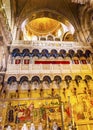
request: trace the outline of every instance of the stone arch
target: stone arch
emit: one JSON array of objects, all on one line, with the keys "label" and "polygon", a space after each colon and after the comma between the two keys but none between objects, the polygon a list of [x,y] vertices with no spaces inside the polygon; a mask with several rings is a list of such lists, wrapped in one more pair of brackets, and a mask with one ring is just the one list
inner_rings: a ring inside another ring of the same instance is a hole
[{"label": "stone arch", "polygon": [[63,57],[64,59],[66,56],[66,50],[62,49],[59,51],[59,55]]},{"label": "stone arch", "polygon": [[69,56],[72,58],[74,56],[75,52],[73,49],[70,49],[68,52]]},{"label": "stone arch", "polygon": [[50,41],[54,41],[54,36],[49,34],[47,37],[47,40]]},{"label": "stone arch", "polygon": [[59,84],[62,80],[61,76],[57,75],[55,76],[54,77],[54,81],[58,82]]},{"label": "stone arch", "polygon": [[52,49],[50,53],[52,55],[50,56],[57,57],[58,55],[58,53],[56,49]]},{"label": "stone arch", "polygon": [[[61,12],[55,9],[56,10],[53,9],[48,9],[44,8],[35,10],[32,9],[28,12],[30,13],[25,14],[24,11],[25,13],[25,9],[22,10],[24,10],[23,14],[22,12],[18,19],[16,25],[19,29],[20,32],[20,26],[22,26],[22,24],[25,20],[26,24],[32,20],[39,18],[48,17],[46,18],[51,18],[55,20],[59,20],[58,21],[63,23],[64,24],[68,27],[71,25],[69,24],[73,25],[74,29],[77,30],[78,30],[79,23],[78,22],[74,17],[68,17],[70,16],[66,14],[65,16],[62,12]],[[69,22],[66,22],[67,21]]]},{"label": "stone arch", "polygon": [[20,52],[19,48],[16,48],[12,50],[12,52],[16,52],[19,53]]},{"label": "stone arch", "polygon": [[17,80],[15,76],[12,76],[8,78],[7,83],[10,84],[13,82],[16,82]]},{"label": "stone arch", "polygon": [[85,54],[86,58],[90,57],[90,56],[92,52],[91,51],[87,49],[86,51],[85,49]]},{"label": "stone arch", "polygon": [[43,49],[41,52],[42,56],[44,56],[48,57],[49,53],[47,49]]},{"label": "stone arch", "polygon": [[37,49],[33,49],[32,52],[33,56],[38,56],[39,52],[39,50]]},{"label": "stone arch", "polygon": [[78,57],[81,57],[83,55],[83,51],[79,49],[78,51],[77,49],[77,53]]},{"label": "stone arch", "polygon": [[46,76],[43,77],[43,81],[48,81],[48,83],[51,83],[52,79],[51,81],[51,77],[46,75]]},{"label": "stone arch", "polygon": [[91,80],[92,80],[92,77],[89,75],[85,75],[85,80],[88,80],[86,81]]},{"label": "stone arch", "polygon": [[74,41],[74,37],[73,36],[70,32],[66,32],[63,36],[62,42],[63,41]]},{"label": "stone arch", "polygon": [[29,56],[30,52],[29,49],[23,49],[22,51],[22,55],[23,57],[28,56]]},{"label": "stone arch", "polygon": [[40,77],[38,76],[34,76],[31,78],[31,82],[33,82],[38,81],[36,82],[40,83]]},{"label": "stone arch", "polygon": [[67,87],[69,87],[70,83],[72,80],[72,76],[68,75],[67,74],[64,78],[64,79],[66,83]]},{"label": "stone arch", "polygon": [[65,81],[70,82],[72,79],[73,78],[69,75],[66,75],[64,78]]},{"label": "stone arch", "polygon": [[68,19],[68,18],[63,15],[61,14],[63,13],[60,13],[54,10],[48,9],[40,9],[36,11],[30,11],[28,15],[24,15],[24,17],[22,16],[23,17],[20,16],[16,24],[17,24],[17,27],[19,24],[19,27],[22,23],[24,21],[28,22],[35,19],[45,17],[51,18],[59,21],[60,22],[61,22],[68,26],[68,23],[64,21],[66,20],[70,21],[68,22],[71,23],[75,28],[77,25],[76,26],[74,21],[73,23],[74,19],[73,21],[69,20]]},{"label": "stone arch", "polygon": [[26,81],[27,83],[29,80],[27,76],[23,76],[21,77],[19,82],[20,82],[21,85],[22,83],[22,82]]},{"label": "stone arch", "polygon": [[13,57],[20,56],[20,49],[18,48],[16,48],[12,50],[12,55]]},{"label": "stone arch", "polygon": [[79,80],[82,80],[82,77],[80,75],[76,75],[75,78],[75,80],[77,83],[81,81]]}]

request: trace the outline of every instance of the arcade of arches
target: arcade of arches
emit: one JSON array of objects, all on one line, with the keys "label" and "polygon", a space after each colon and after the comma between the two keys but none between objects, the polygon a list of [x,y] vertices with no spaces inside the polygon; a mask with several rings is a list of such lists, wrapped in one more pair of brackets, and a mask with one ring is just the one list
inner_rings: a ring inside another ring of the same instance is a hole
[{"label": "arcade of arches", "polygon": [[93,4],[92,0],[88,1],[88,0],[79,1],[69,0],[0,0],[0,130],[63,130],[82,130],[82,128],[85,130],[93,130],[93,12]]}]

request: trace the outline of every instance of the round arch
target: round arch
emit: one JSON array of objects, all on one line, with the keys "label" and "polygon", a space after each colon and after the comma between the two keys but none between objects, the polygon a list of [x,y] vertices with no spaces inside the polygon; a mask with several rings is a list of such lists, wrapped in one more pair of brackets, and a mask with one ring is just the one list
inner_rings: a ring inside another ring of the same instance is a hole
[{"label": "round arch", "polygon": [[59,51],[59,55],[63,57],[64,59],[66,56],[66,50],[62,49]]},{"label": "round arch", "polygon": [[78,51],[77,49],[77,53],[78,57],[81,57],[83,55],[83,51],[79,49]]},{"label": "round arch", "polygon": [[56,82],[61,83],[62,79],[61,76],[57,75],[54,77],[54,81],[58,81]]},{"label": "round arch", "polygon": [[86,58],[90,57],[90,56],[92,52],[90,50],[86,50],[85,53]]},{"label": "round arch", "polygon": [[82,78],[80,75],[76,75],[75,78],[76,81],[78,82],[83,79]]},{"label": "round arch", "polygon": [[89,75],[85,75],[85,79],[86,81],[91,80],[92,80],[92,77]]},{"label": "round arch", "polygon": [[58,53],[56,49],[52,49],[50,53],[51,56],[56,57],[58,56]]},{"label": "round arch", "polygon": [[66,32],[63,36],[63,39],[61,40],[66,41],[74,41],[74,37],[73,36],[70,32]]},{"label": "round arch", "polygon": [[33,49],[32,52],[33,56],[39,56],[39,50],[37,49]]},{"label": "round arch", "polygon": [[71,58],[75,55],[75,51],[72,49],[71,48],[68,52],[68,53]]},{"label": "round arch", "polygon": [[33,82],[38,81],[36,82],[40,83],[40,80],[39,76],[34,76],[31,78],[31,82]]},{"label": "round arch", "polygon": [[22,18],[17,21],[17,26],[22,26],[22,23],[26,23],[30,22],[30,21],[35,19],[40,18],[46,17],[51,18],[55,20],[59,20],[57,21],[61,22],[67,26],[69,26],[69,24],[71,24],[76,28],[77,25],[76,25],[74,21],[75,19],[73,21],[70,19],[69,21],[68,18],[63,15],[63,14],[58,12],[54,10],[48,9],[41,9],[37,11],[32,11],[34,12],[31,11],[28,15],[24,15],[24,17],[20,17]]},{"label": "round arch", "polygon": [[13,57],[20,56],[20,52],[19,48],[16,48],[12,50],[12,55]]},{"label": "round arch", "polygon": [[10,84],[13,82],[16,82],[17,80],[15,76],[12,76],[8,78],[7,83]]},{"label": "round arch", "polygon": [[72,78],[70,75],[66,75],[64,79],[65,79],[65,81],[69,82],[73,79]]},{"label": "round arch", "polygon": [[[55,6],[53,10],[53,8],[48,9],[47,7],[47,9],[43,7],[41,7],[37,9],[31,9],[29,10],[30,7],[28,8],[29,12],[27,13],[26,14],[24,9],[19,16],[18,20],[17,20],[16,24],[17,28],[18,26],[19,32],[22,32],[23,29],[20,30],[19,28],[22,27],[20,28],[24,28],[26,24],[30,23],[29,22],[38,18],[42,18],[45,17],[53,19],[58,21],[62,23],[68,27],[68,28],[72,26],[70,26],[71,24],[74,28],[74,30],[78,31],[78,26],[80,26],[78,22],[79,21],[74,18],[75,17],[70,17],[67,12],[65,15],[64,15],[62,10],[58,9],[57,10]],[[70,9],[66,9],[69,10],[70,12]],[[77,6],[76,4],[75,6]],[[78,36],[78,33],[77,34]]]},{"label": "round arch", "polygon": [[48,83],[51,83],[51,77],[49,76],[44,76],[43,79],[43,81],[48,81]]},{"label": "round arch", "polygon": [[43,49],[41,52],[42,56],[44,56],[48,57],[49,55],[49,53],[47,49]]},{"label": "round arch", "polygon": [[14,52],[20,53],[20,52],[19,48],[16,48],[11,51]]},{"label": "round arch", "polygon": [[29,49],[23,49],[22,51],[22,55],[23,57],[28,56],[29,56],[30,52]]},{"label": "round arch", "polygon": [[25,81],[28,82],[29,81],[27,76],[23,76],[21,77],[19,83],[20,81],[20,84]]}]

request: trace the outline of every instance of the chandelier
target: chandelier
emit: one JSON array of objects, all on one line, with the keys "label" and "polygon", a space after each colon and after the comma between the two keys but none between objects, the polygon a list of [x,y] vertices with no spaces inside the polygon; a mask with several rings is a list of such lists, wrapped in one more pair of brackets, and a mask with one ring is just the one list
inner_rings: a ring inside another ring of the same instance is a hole
[{"label": "chandelier", "polygon": [[91,1],[89,0],[71,0],[71,2],[79,4],[85,4]]}]

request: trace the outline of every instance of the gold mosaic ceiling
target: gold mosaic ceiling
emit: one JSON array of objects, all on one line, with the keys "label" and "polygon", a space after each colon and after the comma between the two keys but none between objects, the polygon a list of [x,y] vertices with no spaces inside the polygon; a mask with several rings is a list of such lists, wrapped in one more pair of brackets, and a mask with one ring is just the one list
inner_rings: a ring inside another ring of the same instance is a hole
[{"label": "gold mosaic ceiling", "polygon": [[45,35],[49,33],[51,33],[57,30],[60,26],[60,22],[59,22],[56,20],[50,18],[44,17],[42,18],[40,18],[33,20],[26,25],[26,30],[30,36],[31,34],[31,33],[40,35],[43,34],[44,35],[45,33]]}]

